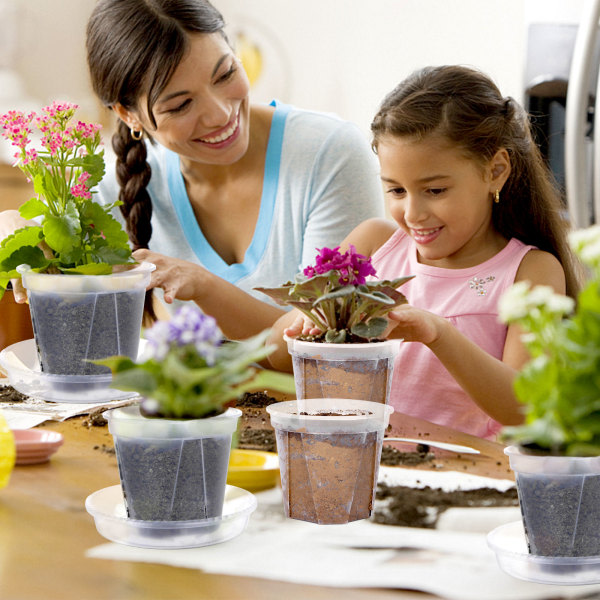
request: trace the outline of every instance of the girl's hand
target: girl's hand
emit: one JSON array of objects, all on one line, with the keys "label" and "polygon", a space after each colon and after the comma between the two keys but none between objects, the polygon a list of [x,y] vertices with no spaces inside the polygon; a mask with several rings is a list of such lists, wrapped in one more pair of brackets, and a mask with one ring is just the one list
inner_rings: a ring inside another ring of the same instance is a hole
[{"label": "girl's hand", "polygon": [[387,315],[390,325],[384,337],[401,338],[408,342],[420,342],[426,345],[434,344],[439,338],[441,334],[443,326],[447,323],[445,319],[427,311],[416,308],[408,304],[404,304],[396,308]]},{"label": "girl's hand", "polygon": [[285,328],[283,334],[289,337],[296,337],[299,335],[317,335],[322,332],[319,328],[315,327],[314,323],[303,314],[301,312],[289,327]]},{"label": "girl's hand", "polygon": [[145,249],[138,249],[132,255],[138,262],[147,261],[157,266],[151,275],[151,279],[148,289],[157,287],[164,289],[164,301],[170,305],[176,299],[184,301],[199,299],[202,293],[202,282],[204,281],[206,272],[204,268],[191,262],[167,256]]}]

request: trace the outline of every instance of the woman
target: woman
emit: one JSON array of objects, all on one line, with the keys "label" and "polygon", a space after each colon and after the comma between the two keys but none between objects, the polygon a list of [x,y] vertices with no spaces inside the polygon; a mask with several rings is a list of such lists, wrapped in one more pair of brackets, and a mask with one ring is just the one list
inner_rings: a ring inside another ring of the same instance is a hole
[{"label": "woman", "polygon": [[[332,116],[301,110],[276,103],[270,106],[250,104],[248,79],[226,38],[222,15],[206,0],[99,0],[87,25],[88,64],[93,87],[100,100],[120,118],[113,141],[117,165],[109,165],[98,192],[103,202],[123,201],[120,210],[137,258],[157,264],[150,286],[163,288],[165,301],[194,300],[205,312],[215,317],[226,336],[235,339],[247,337],[272,324],[283,312],[252,288],[259,286],[273,286],[290,279],[311,260],[317,247],[341,241],[357,224],[370,217],[383,215],[383,202],[376,160],[359,128]],[[14,230],[15,224],[0,218],[0,233]],[[14,285],[17,302],[26,300],[19,285]]]},{"label": "woman", "polygon": [[342,239],[358,222],[384,212],[375,159],[359,129],[336,118],[280,105],[263,106],[250,104],[248,78],[223,33],[224,22],[218,11],[205,0],[101,0],[96,6],[88,24],[87,39],[88,63],[95,92],[121,119],[112,143],[117,157],[116,180],[109,173],[99,188],[102,198],[110,202],[119,194],[123,216],[138,260],[148,260],[158,265],[151,284],[165,289],[165,301],[194,300],[206,312],[214,316],[226,335],[232,338],[244,338],[272,324],[282,312],[251,289],[290,279],[311,259],[316,247]]}]

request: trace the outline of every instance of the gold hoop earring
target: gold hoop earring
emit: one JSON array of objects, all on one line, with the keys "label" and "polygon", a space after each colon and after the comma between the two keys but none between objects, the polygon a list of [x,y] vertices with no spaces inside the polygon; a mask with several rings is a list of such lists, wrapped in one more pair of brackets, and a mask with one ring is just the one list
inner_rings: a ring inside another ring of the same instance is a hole
[{"label": "gold hoop earring", "polygon": [[500,191],[498,188],[494,193],[494,201],[497,205],[500,201]]},{"label": "gold hoop earring", "polygon": [[132,138],[136,141],[140,141],[142,138],[143,134],[143,130],[136,130],[132,128],[130,128],[130,133]]}]

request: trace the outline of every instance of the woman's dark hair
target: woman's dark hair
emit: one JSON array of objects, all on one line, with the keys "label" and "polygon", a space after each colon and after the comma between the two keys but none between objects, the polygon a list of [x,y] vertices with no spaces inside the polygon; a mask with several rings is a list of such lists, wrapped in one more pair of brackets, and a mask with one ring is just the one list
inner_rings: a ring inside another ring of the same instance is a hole
[{"label": "woman's dark hair", "polygon": [[513,237],[551,253],[560,261],[565,271],[567,295],[575,298],[580,285],[580,268],[568,245],[567,238],[568,224],[564,202],[554,179],[533,139],[528,116],[518,103],[511,98],[504,98],[495,84],[484,74],[474,69],[455,65],[449,66],[428,67],[412,74],[386,96],[371,124],[374,151],[384,136],[411,137],[421,139],[432,134],[439,136],[462,148],[468,157],[482,164],[492,158],[501,147],[506,149],[510,158],[511,172],[503,188],[500,202],[493,204],[492,220],[495,229],[508,239]]},{"label": "woman's dark hair", "polygon": [[[153,106],[180,63],[188,48],[190,34],[222,32],[225,24],[222,16],[207,0],[99,0],[87,24],[87,60],[93,89],[105,106],[112,107],[118,103],[128,110],[139,108],[139,98],[144,95],[147,99],[146,110],[154,126]],[[119,196],[128,234],[134,249],[147,248],[152,234],[151,220],[152,210],[151,200],[146,188],[151,176],[144,140],[134,140],[127,125],[120,120],[111,142],[117,158],[116,175],[121,188]],[[151,296],[147,295],[146,311],[152,318]]]}]

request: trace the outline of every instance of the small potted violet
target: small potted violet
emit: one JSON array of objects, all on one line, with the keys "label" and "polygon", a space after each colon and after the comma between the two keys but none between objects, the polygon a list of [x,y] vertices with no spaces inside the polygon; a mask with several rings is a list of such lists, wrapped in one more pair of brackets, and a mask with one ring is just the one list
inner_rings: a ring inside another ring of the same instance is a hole
[{"label": "small potted violet", "polygon": [[133,519],[156,521],[202,520],[220,516],[224,499],[230,449],[241,411],[231,405],[246,391],[267,388],[293,394],[293,378],[289,375],[258,368],[255,364],[269,354],[273,348],[264,346],[268,331],[239,342],[226,341],[214,319],[204,314],[193,303],[179,308],[170,321],[158,321],[146,332],[147,342],[143,357],[136,362],[127,357],[116,356],[96,361],[112,370],[114,387],[139,393],[143,397],[139,404],[113,409],[106,413],[110,432],[113,436],[121,481],[128,516]]},{"label": "small potted violet", "polygon": [[297,274],[294,282],[289,282],[277,288],[255,288],[280,304],[298,309],[322,331],[317,335],[301,335],[296,338],[286,338],[292,359],[298,399],[331,397],[369,400],[386,404],[389,395],[394,361],[400,340],[384,340],[380,338],[388,325],[385,315],[399,305],[406,303],[406,297],[396,289],[413,277],[407,276],[389,280],[375,280],[376,272],[369,258],[357,253],[351,245],[346,252],[340,253],[339,247],[319,249],[314,265],[306,267],[302,273]]},{"label": "small potted violet", "polygon": [[517,283],[505,293],[500,302],[500,316],[506,323],[516,323],[524,330],[523,339],[532,357],[515,379],[515,393],[524,406],[525,424],[503,429],[503,438],[513,444],[505,449],[515,474],[529,554],[547,557],[600,557],[600,225],[570,233],[570,243],[574,251],[589,268],[589,276],[575,303],[571,298],[555,294],[551,288],[542,286],[532,288],[525,282]]},{"label": "small potted violet", "polygon": [[[41,114],[11,111],[0,117],[1,134],[16,147],[15,163],[32,183],[35,195],[21,206],[19,212],[23,225],[0,242],[0,299],[11,280],[21,278],[26,289],[41,372],[52,375],[81,376],[109,374],[108,369],[94,364],[89,360],[119,353],[137,357],[145,293],[154,265],[136,263],[132,256],[128,235],[111,213],[120,201],[105,206],[94,200],[95,189],[105,172],[100,126],[75,120],[77,105],[65,102],[55,102],[43,108]],[[37,148],[31,138],[35,134],[42,139]],[[70,385],[60,378],[60,386]]]}]

